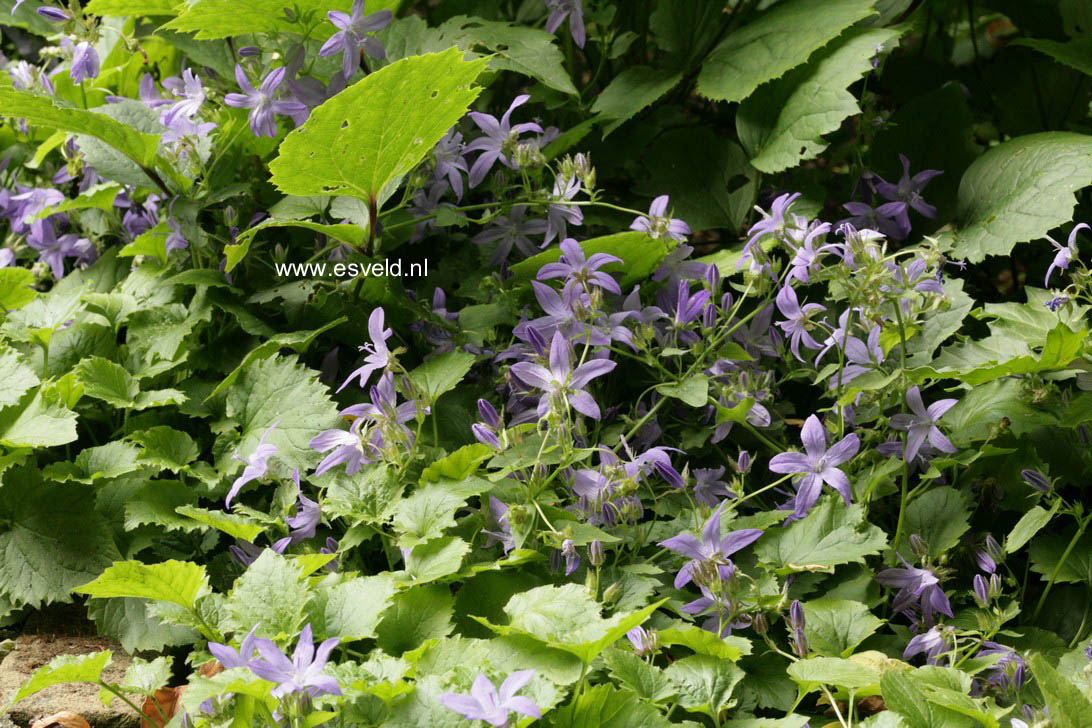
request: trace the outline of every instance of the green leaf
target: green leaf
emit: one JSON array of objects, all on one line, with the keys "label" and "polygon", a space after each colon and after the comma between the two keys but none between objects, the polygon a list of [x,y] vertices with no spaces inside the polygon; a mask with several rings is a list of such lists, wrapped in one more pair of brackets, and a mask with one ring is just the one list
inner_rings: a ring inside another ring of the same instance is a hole
[{"label": "green leaf", "polygon": [[999,379],[970,389],[944,417],[945,429],[952,434],[957,445],[990,438],[1004,420],[1015,434],[1020,435],[1042,426],[1056,423],[1056,414],[1038,409],[1031,404],[1031,397],[1021,381],[1014,379]]},{"label": "green leaf", "polygon": [[776,566],[779,573],[820,569],[851,562],[863,562],[865,556],[879,553],[888,543],[883,531],[866,521],[864,509],[859,503],[845,507],[841,501],[828,496],[820,500],[807,517],[784,528],[767,530],[755,545],[755,551],[760,559]]},{"label": "green leaf", "polygon": [[[646,278],[655,270],[669,251],[664,241],[651,238],[644,232],[632,231],[591,238],[580,243],[587,257],[597,253],[606,253],[620,258],[624,263],[608,263],[599,269],[604,272],[621,274],[621,288],[626,289]],[[561,255],[560,248],[552,248],[511,266],[511,271],[516,281],[526,281],[534,279],[539,269],[547,263],[557,262]]]},{"label": "green leaf", "polygon": [[722,638],[717,635],[695,626],[685,626],[666,629],[657,631],[659,642],[664,647],[676,645],[687,647],[696,653],[734,662],[739,660],[742,656],[751,654],[751,642],[745,638],[732,635]]},{"label": "green leaf", "polygon": [[28,447],[34,448],[64,445],[77,439],[76,429],[77,415],[63,404],[56,388],[47,384],[25,394],[13,405],[0,409],[0,444],[9,448]]},{"label": "green leaf", "polygon": [[326,386],[318,381],[316,372],[299,364],[296,356],[278,356],[252,363],[240,374],[236,384],[226,392],[226,416],[237,424],[241,433],[232,450],[244,456],[252,454],[269,426],[276,424],[265,441],[279,448],[276,458],[290,467],[306,469],[317,463],[317,453],[308,444],[317,431],[338,427],[341,421]]},{"label": "green leaf", "polygon": [[224,606],[227,619],[234,631],[246,634],[254,625],[259,625],[257,635],[273,639],[280,639],[297,634],[304,622],[304,613],[312,596],[297,562],[266,548],[236,581]]},{"label": "green leaf", "polygon": [[316,635],[322,639],[337,637],[346,642],[375,637],[377,627],[395,595],[396,591],[394,580],[388,575],[378,575],[359,578],[353,578],[328,587],[321,585],[315,591],[313,600],[309,606],[310,620]]},{"label": "green leaf", "polygon": [[7,116],[26,119],[28,124],[92,136],[105,142],[139,165],[148,166],[155,158],[159,142],[158,135],[142,133],[97,111],[57,106],[51,98],[36,95],[16,89],[8,82],[0,85],[0,106]]},{"label": "green leaf", "polygon": [[1034,506],[1025,513],[1009,533],[1005,540],[1004,547],[1006,553],[1014,553],[1031,540],[1042,528],[1046,526],[1058,511],[1061,504],[1061,500],[1056,500],[1049,511],[1038,505]]},{"label": "green leaf", "polygon": [[1017,137],[992,148],[972,164],[963,175],[959,188],[958,229],[941,237],[941,248],[955,257],[978,263],[988,255],[1008,255],[1016,243],[1041,239],[1052,229],[1071,220],[1076,202],[1074,192],[1092,183],[1092,136],[1066,132],[1044,132]]},{"label": "green leaf", "polygon": [[[331,9],[351,13],[351,0],[248,0],[244,5],[230,0],[202,0],[190,4],[182,3],[171,15],[178,13],[176,17],[162,27],[163,29],[195,33],[195,37],[202,40],[226,38],[251,33],[301,33],[303,29],[301,25],[288,19],[284,11],[286,7],[294,8],[303,15],[310,12],[321,22],[320,30],[324,39],[333,28],[326,20],[326,12]],[[368,12],[375,12],[382,3],[368,2]]]},{"label": "green leaf", "polygon": [[131,407],[139,391],[139,384],[126,369],[119,364],[98,356],[93,356],[79,362],[75,370],[76,376],[84,388],[84,394],[106,402],[119,409]]},{"label": "green leaf", "polygon": [[442,394],[455,388],[470,370],[474,363],[476,356],[458,350],[441,354],[429,359],[408,374],[414,384],[426,397],[428,402],[433,403]]},{"label": "green leaf", "polygon": [[101,16],[150,16],[161,15],[165,16],[174,15],[174,9],[177,4],[176,0],[91,0],[85,7],[86,12]]},{"label": "green leaf", "polygon": [[681,71],[664,68],[654,68],[647,66],[635,66],[625,69],[611,80],[610,84],[599,94],[591,110],[607,123],[603,127],[604,139],[632,117],[667,93],[681,81],[683,75]]},{"label": "green leaf", "polygon": [[29,269],[18,267],[0,268],[0,313],[17,310],[37,298],[38,292],[32,287],[35,282],[35,276]]},{"label": "green leaf", "polygon": [[115,182],[107,182],[94,185],[78,196],[42,210],[34,219],[43,219],[57,213],[91,208],[103,210],[109,212],[113,210],[114,201],[123,188]]},{"label": "green leaf", "polygon": [[489,64],[491,70],[507,70],[533,78],[551,88],[568,94],[577,95],[577,91],[565,68],[563,54],[554,42],[555,36],[543,30],[522,25],[485,20],[477,17],[456,16],[447,21],[437,30],[446,45],[453,43],[464,49],[482,48],[490,53]]},{"label": "green leaf", "polygon": [[102,651],[78,656],[63,655],[54,658],[46,665],[36,670],[12,697],[8,704],[9,708],[20,701],[54,685],[73,682],[81,682],[96,683],[112,658],[112,651]]},{"label": "green leaf", "polygon": [[1058,41],[1039,38],[1018,38],[1013,41],[1012,45],[1029,47],[1049,56],[1060,63],[1092,77],[1092,37],[1083,37],[1063,43]]},{"label": "green leaf", "polygon": [[33,387],[39,384],[40,380],[34,371],[19,352],[4,345],[0,350],[0,371],[4,372],[4,377],[0,381],[0,407],[5,407],[16,403]]},{"label": "green leaf", "polygon": [[965,694],[970,688],[968,675],[965,688],[964,682],[955,671],[937,667],[926,667],[911,671],[885,671],[880,684],[882,695],[888,709],[903,718],[907,728],[972,728],[979,725],[977,721],[927,699],[925,689],[930,686],[956,690]]},{"label": "green leaf", "polygon": [[1051,717],[1051,725],[1057,728],[1084,728],[1092,724],[1092,702],[1074,685],[1062,676],[1042,655],[1034,654],[1029,661],[1032,672],[1042,693]]},{"label": "green leaf", "polygon": [[1031,561],[1031,570],[1040,574],[1045,582],[1053,576],[1055,583],[1073,583],[1082,582],[1092,586],[1092,532],[1087,532],[1079,539],[1063,561],[1062,557],[1072,539],[1073,533],[1068,530],[1065,534],[1051,533],[1042,534],[1033,540],[1029,548],[1029,557]]},{"label": "green leaf", "polygon": [[335,472],[327,488],[323,508],[330,516],[347,518],[360,522],[377,525],[388,520],[400,498],[406,485],[397,474],[388,469],[386,465],[373,465],[352,476],[345,475],[343,471]]},{"label": "green leaf", "polygon": [[471,85],[487,64],[484,60],[462,61],[462,52],[455,49],[404,59],[378,70],[314,109],[307,123],[285,136],[278,157],[270,164],[271,180],[284,193],[299,195],[348,195],[379,204],[384,190],[419,163],[456,122],[460,120],[481,89]]},{"label": "green leaf", "polygon": [[130,257],[143,256],[149,258],[153,257],[165,264],[167,260],[167,247],[166,243],[169,232],[167,224],[163,222],[142,233],[118,251],[118,257]]},{"label": "green leaf", "polygon": [[444,479],[463,481],[476,471],[480,464],[494,455],[495,451],[484,444],[478,443],[473,443],[464,446],[443,458],[435,461],[425,468],[421,475],[420,480],[422,485],[429,482],[439,482]]},{"label": "green leaf", "polygon": [[93,599],[88,602],[88,616],[95,622],[99,634],[119,641],[126,652],[148,651],[161,652],[165,646],[192,645],[201,638],[198,633],[187,628],[165,624],[148,612],[146,600],[135,598],[116,598],[112,599]]},{"label": "green leaf", "polygon": [[679,688],[679,704],[689,710],[698,710],[712,717],[718,715],[724,708],[734,704],[732,694],[736,686],[744,677],[744,672],[732,662],[718,659],[705,655],[697,654],[674,661],[665,671],[671,682]]},{"label": "green leaf", "polygon": [[708,98],[731,102],[742,101],[764,83],[780,77],[786,72],[805,62],[817,50],[832,40],[848,27],[873,13],[872,0],[827,0],[821,13],[816,13],[814,4],[808,0],[788,0],[764,12],[751,22],[727,34],[705,60],[698,76],[697,91]]},{"label": "green leaf", "polygon": [[138,462],[175,473],[185,468],[198,457],[200,451],[196,443],[188,434],[167,426],[157,426],[150,429],[129,434],[128,439],[142,448],[138,456]]},{"label": "green leaf", "polygon": [[898,29],[876,28],[848,32],[810,58],[806,64],[791,71],[784,77],[761,87],[740,105],[735,119],[739,137],[755,168],[766,173],[776,173],[818,156],[828,145],[823,135],[837,131],[845,119],[860,112],[856,97],[846,88],[872,69],[871,59],[876,56],[878,48],[900,35]]},{"label": "green leaf", "polygon": [[709,395],[709,383],[707,377],[698,374],[676,383],[667,383],[658,385],[655,390],[665,396],[675,398],[692,407],[703,407],[708,403]]},{"label": "green leaf", "polygon": [[135,597],[169,602],[190,609],[194,608],[197,597],[209,589],[204,567],[188,562],[170,560],[155,564],[146,564],[136,561],[119,561],[108,568],[95,580],[78,587],[73,590],[94,597]]},{"label": "green leaf", "polygon": [[611,675],[627,688],[643,699],[653,702],[663,701],[676,695],[678,691],[671,683],[664,671],[631,652],[609,647],[602,655],[605,664]]},{"label": "green leaf", "polygon": [[[928,366],[922,368],[928,376],[945,375],[960,379],[966,383],[975,386],[1007,376],[1033,373],[1058,369],[1066,369],[1081,352],[1089,331],[1085,329],[1076,332],[1063,322],[1058,322],[1044,339],[1026,343],[1006,333],[995,333],[984,339],[958,346],[946,347]],[[1031,349],[1032,345],[1043,348],[1038,355]]]},{"label": "green leaf", "polygon": [[222,532],[233,538],[250,542],[254,542],[261,533],[265,530],[263,526],[242,515],[220,511],[213,511],[189,505],[183,505],[174,509],[176,513]]},{"label": "green leaf", "polygon": [[[969,521],[970,515],[968,497],[963,493],[948,486],[935,488],[915,498],[906,508],[905,534],[908,539],[910,534],[918,534],[928,545],[930,555],[937,557],[946,552],[957,544],[960,538],[970,527]],[[909,547],[905,540],[896,545],[896,549],[904,551]]]},{"label": "green leaf", "polygon": [[464,497],[447,491],[442,485],[432,485],[419,489],[408,497],[400,501],[395,510],[393,525],[399,534],[398,545],[402,548],[411,548],[443,535],[445,530],[456,525],[454,515],[456,510],[465,505]]},{"label": "green leaf", "polygon": [[149,662],[135,655],[120,684],[123,691],[137,693],[151,697],[159,689],[168,685],[172,675],[171,665],[174,658],[167,656],[158,657]]},{"label": "green leaf", "polygon": [[573,702],[552,712],[549,717],[550,728],[669,728],[673,725],[655,707],[638,699],[636,695],[630,692],[617,690],[614,686],[607,684],[593,687],[580,694]]},{"label": "green leaf", "polygon": [[872,615],[867,606],[859,602],[849,600],[830,598],[823,598],[804,603],[805,621],[805,632],[811,649],[818,655],[832,657],[849,657],[857,646],[875,632],[884,622]]},{"label": "green leaf", "polygon": [[87,484],[91,484],[98,480],[113,478],[141,469],[137,459],[138,451],[136,447],[123,441],[113,441],[103,445],[82,450],[73,462],[60,462],[49,465],[42,471],[45,477],[60,482],[73,481]]},{"label": "green leaf", "polygon": [[226,263],[225,271],[230,273],[247,255],[251,242],[257,233],[266,229],[292,227],[306,229],[329,237],[358,249],[362,248],[366,235],[366,230],[359,225],[343,223],[327,224],[301,220],[284,220],[270,219],[262,222],[242,232],[233,243],[224,248]]},{"label": "green leaf", "polygon": [[451,620],[454,613],[454,598],[447,587],[439,585],[413,587],[396,595],[377,628],[379,647],[388,654],[399,655],[406,651],[417,647],[427,640],[444,638],[455,629]]},{"label": "green leaf", "polygon": [[831,657],[815,657],[792,663],[787,670],[789,677],[798,683],[804,692],[809,692],[821,685],[830,685],[853,690],[865,688],[880,683],[881,673],[871,666],[846,659]]},{"label": "green leaf", "polygon": [[0,596],[19,606],[26,604],[32,607],[57,601],[69,601],[71,589],[98,575],[120,556],[114,542],[111,530],[95,509],[95,493],[84,487],[42,482],[40,473],[30,465],[7,468],[3,473],[3,484],[0,488],[0,522],[8,525],[0,534]]},{"label": "green leaf", "polygon": [[470,549],[470,545],[458,537],[442,537],[414,547],[406,559],[406,573],[414,583],[424,583],[445,577],[455,573],[459,570],[464,556]]}]

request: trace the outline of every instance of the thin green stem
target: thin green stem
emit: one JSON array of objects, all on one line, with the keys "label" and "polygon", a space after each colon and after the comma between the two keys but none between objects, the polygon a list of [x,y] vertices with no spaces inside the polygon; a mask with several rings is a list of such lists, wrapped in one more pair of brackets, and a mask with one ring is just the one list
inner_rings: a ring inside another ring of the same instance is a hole
[{"label": "thin green stem", "polygon": [[1092,514],[1091,515],[1080,518],[1077,531],[1072,538],[1051,573],[1046,586],[1037,604],[1032,616],[1033,621],[1037,619],[1056,580],[1063,566],[1066,562],[1069,556],[1082,536],[1088,524]]}]

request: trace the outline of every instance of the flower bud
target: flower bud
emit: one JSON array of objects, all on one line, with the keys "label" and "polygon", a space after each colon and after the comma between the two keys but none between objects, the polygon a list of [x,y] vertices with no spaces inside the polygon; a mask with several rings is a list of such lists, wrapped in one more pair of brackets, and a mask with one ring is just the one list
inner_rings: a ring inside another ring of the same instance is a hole
[{"label": "flower bud", "polygon": [[42,17],[55,22],[65,22],[72,19],[72,17],[68,12],[58,8],[50,7],[39,7],[36,12]]},{"label": "flower bud", "polygon": [[604,564],[604,552],[602,544],[600,540],[596,539],[591,542],[589,549],[589,561],[593,566],[598,568]]},{"label": "flower bud", "polygon": [[768,631],[768,623],[764,613],[760,612],[753,617],[752,626],[757,634],[762,635]]},{"label": "flower bud", "polygon": [[238,50],[238,54],[242,57],[255,57],[260,55],[260,49],[255,46],[244,46]]},{"label": "flower bud", "polygon": [[604,592],[602,601],[606,604],[612,603],[618,599],[621,594],[622,590],[621,584],[619,582],[615,582],[608,587]]},{"label": "flower bud", "polygon": [[751,455],[746,450],[740,450],[740,451],[735,463],[737,472],[742,475],[749,473],[752,463]]},{"label": "flower bud", "polygon": [[803,628],[799,628],[792,631],[791,644],[794,653],[802,658],[806,657],[809,652],[809,645],[805,634]]},{"label": "flower bud", "polygon": [[794,629],[803,629],[805,625],[805,617],[803,608],[801,602],[798,600],[794,600],[790,607],[790,626]]},{"label": "flower bud", "polygon": [[1004,556],[1004,552],[1001,546],[991,534],[988,534],[985,541],[985,548],[988,554],[993,558],[995,562],[999,562],[1003,560]]},{"label": "flower bud", "polygon": [[498,450],[502,450],[503,446],[496,434],[492,430],[482,423],[474,423],[471,427],[473,435],[480,443]]},{"label": "flower bud", "polygon": [[1023,480],[1031,487],[1043,493],[1049,493],[1052,487],[1050,480],[1040,472],[1030,469],[1025,469],[1020,472]]},{"label": "flower bud", "polygon": [[918,534],[911,534],[909,540],[911,549],[918,558],[922,558],[928,555],[929,551],[929,544]]},{"label": "flower bud", "polygon": [[1000,574],[993,573],[989,579],[989,590],[988,592],[991,599],[994,599],[1000,596],[1002,592],[1002,584]]},{"label": "flower bud", "polygon": [[486,400],[482,399],[478,399],[477,406],[480,414],[485,423],[492,428],[497,428],[500,423],[499,415],[493,405]]},{"label": "flower bud", "polygon": [[985,578],[980,574],[976,574],[973,581],[973,589],[976,603],[981,607],[986,607],[989,603],[989,592]]},{"label": "flower bud", "polygon": [[992,556],[987,551],[980,549],[975,551],[975,556],[978,567],[984,572],[992,575],[996,570],[996,563]]}]

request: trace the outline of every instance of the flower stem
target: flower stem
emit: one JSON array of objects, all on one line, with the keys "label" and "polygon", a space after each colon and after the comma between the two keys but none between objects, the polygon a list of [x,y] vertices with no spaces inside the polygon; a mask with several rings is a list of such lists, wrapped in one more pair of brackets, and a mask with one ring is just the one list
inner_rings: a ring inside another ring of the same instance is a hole
[{"label": "flower stem", "polygon": [[1037,604],[1032,616],[1033,620],[1037,619],[1056,580],[1063,566],[1071,553],[1082,536],[1087,526],[1092,515],[1079,518],[1079,524],[1076,532],[1070,541],[1051,573],[1046,586]]}]

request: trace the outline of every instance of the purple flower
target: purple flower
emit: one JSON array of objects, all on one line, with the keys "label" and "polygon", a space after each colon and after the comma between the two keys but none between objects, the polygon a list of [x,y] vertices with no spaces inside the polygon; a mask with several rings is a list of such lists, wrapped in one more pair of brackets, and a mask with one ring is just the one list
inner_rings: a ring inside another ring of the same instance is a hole
[{"label": "purple flower", "polygon": [[875,578],[879,583],[899,590],[892,603],[893,610],[899,612],[907,611],[920,599],[920,607],[927,624],[933,625],[933,615],[938,612],[953,617],[949,600],[939,585],[939,580],[930,570],[910,566],[899,554],[898,556],[905,568],[889,568],[878,573]]},{"label": "purple flower", "polygon": [[825,306],[815,303],[805,304],[801,309],[795,290],[789,285],[785,285],[775,298],[775,302],[780,312],[787,320],[776,323],[790,338],[790,349],[798,360],[803,361],[799,351],[801,342],[809,348],[816,349],[822,348],[820,344],[814,340],[808,330],[812,323],[808,317],[813,313],[826,310]]},{"label": "purple flower", "polygon": [[181,78],[171,78],[164,80],[163,84],[166,88],[170,89],[175,97],[180,99],[161,112],[160,121],[164,126],[173,127],[179,118],[190,119],[197,113],[207,97],[200,78],[188,68],[183,71]]},{"label": "purple flower", "polygon": [[434,177],[438,179],[446,178],[458,201],[463,194],[463,180],[462,175],[468,173],[467,163],[463,155],[463,136],[453,128],[437,143],[433,150],[433,158],[435,166]]},{"label": "purple flower", "polygon": [[1069,303],[1070,299],[1068,296],[1057,296],[1042,304],[1052,312],[1057,312],[1060,308]]},{"label": "purple flower", "polygon": [[94,79],[98,77],[100,70],[100,60],[93,46],[88,41],[82,41],[72,46],[66,37],[61,44],[72,50],[72,60],[70,70],[70,75],[73,82],[80,85],[85,79]]},{"label": "purple flower", "polygon": [[937,626],[912,638],[904,651],[904,659],[908,659],[915,655],[925,653],[928,663],[934,665],[938,664],[941,656],[950,650],[954,642],[953,628],[945,626]]},{"label": "purple flower", "polygon": [[476,235],[472,240],[476,245],[499,241],[490,261],[490,265],[497,265],[506,260],[514,245],[522,253],[527,256],[535,255],[539,250],[535,243],[530,240],[529,235],[537,235],[545,233],[547,226],[547,221],[539,219],[523,220],[527,210],[527,205],[515,205],[509,211],[508,216],[498,216],[492,225]]},{"label": "purple flower", "polygon": [[536,670],[522,670],[511,673],[501,684],[499,692],[495,686],[484,674],[480,674],[475,680],[468,695],[464,694],[448,693],[441,695],[439,699],[444,706],[462,715],[469,720],[482,720],[497,728],[510,727],[509,712],[515,712],[536,718],[541,718],[541,709],[529,698],[516,695],[534,676]]},{"label": "purple flower", "polygon": [[0,248],[0,268],[15,266],[16,258],[14,251],[9,248],[3,247],[5,248]]},{"label": "purple flower", "polygon": [[504,448],[498,436],[498,432],[503,430],[498,413],[491,403],[483,399],[479,399],[477,405],[484,422],[475,423],[471,426],[472,432],[477,440],[481,443],[499,450]]},{"label": "purple flower", "polygon": [[637,654],[643,657],[656,650],[658,638],[654,632],[649,632],[642,627],[638,626],[629,630],[626,634],[627,639],[629,640]]},{"label": "purple flower", "polygon": [[908,431],[904,458],[907,462],[913,460],[926,438],[933,447],[943,452],[952,453],[958,451],[943,433],[936,426],[936,422],[952,407],[957,403],[957,399],[946,399],[935,402],[926,409],[921,398],[919,387],[915,385],[907,390],[906,399],[914,414],[901,413],[892,416],[890,420],[891,428]]},{"label": "purple flower", "polygon": [[[67,11],[57,8],[47,6],[43,6],[36,9],[37,14],[46,19],[56,22],[65,22],[73,18]],[[12,8],[12,15],[15,11],[25,0],[18,0]]]},{"label": "purple flower", "polygon": [[346,79],[352,76],[360,66],[360,47],[372,58],[381,59],[385,58],[385,50],[379,42],[368,34],[386,27],[391,21],[393,14],[391,10],[385,9],[365,16],[365,0],[353,0],[352,16],[340,11],[328,11],[328,20],[340,30],[325,42],[319,51],[319,56],[330,56],[339,52],[343,53],[342,66],[341,71]]},{"label": "purple flower", "polygon": [[496,526],[494,531],[484,530],[482,531],[490,537],[485,545],[487,548],[500,543],[506,556],[516,545],[509,521],[509,506],[490,494],[489,499],[489,511]]},{"label": "purple flower", "polygon": [[701,564],[710,563],[718,567],[722,572],[731,565],[729,556],[751,544],[761,536],[763,531],[756,529],[743,529],[732,532],[722,538],[720,534],[720,524],[721,508],[718,507],[704,525],[700,540],[691,534],[683,533],[659,543],[659,545],[692,559],[680,569],[674,581],[675,588],[680,588],[692,580],[694,569]]},{"label": "purple flower", "polygon": [[274,445],[266,443],[266,439],[273,430],[279,425],[281,420],[277,419],[262,435],[256,448],[249,458],[243,458],[236,454],[235,458],[246,465],[241,475],[234,481],[225,501],[225,507],[230,508],[232,499],[236,496],[241,488],[247,483],[263,476],[267,473],[268,465],[267,461],[269,457],[278,452],[278,448]]},{"label": "purple flower", "polygon": [[818,259],[819,255],[828,250],[829,246],[821,246],[817,251],[813,247],[813,242],[817,237],[828,234],[831,227],[829,223],[821,223],[811,227],[790,263],[790,270],[787,277],[786,282],[796,279],[804,283],[810,283],[810,274]]},{"label": "purple flower", "polygon": [[279,115],[291,116],[306,111],[306,107],[298,101],[274,101],[274,95],[284,80],[286,68],[282,66],[270,72],[262,82],[259,89],[255,89],[247,77],[241,65],[237,64],[235,73],[237,82],[244,93],[226,93],[224,100],[227,105],[237,108],[251,108],[249,119],[252,132],[257,136],[276,137],[278,132],[274,116]]},{"label": "purple flower", "polygon": [[[715,274],[710,271],[716,271],[715,275],[719,276],[719,269],[714,265],[708,265],[699,261],[688,259],[693,252],[693,248],[685,243],[681,243],[666,255],[664,259],[651,278],[655,282],[666,281],[667,286],[676,285],[681,280],[702,280]],[[717,286],[709,286],[713,290],[719,289],[719,282]]]},{"label": "purple flower", "polygon": [[580,207],[564,204],[572,200],[581,189],[579,179],[575,176],[565,179],[558,175],[555,181],[551,197],[558,204],[550,204],[547,208],[547,226],[544,239],[544,245],[550,243],[555,237],[564,239],[567,234],[567,225],[583,225],[583,213]]},{"label": "purple flower", "polygon": [[768,213],[760,208],[755,208],[764,218],[754,223],[748,231],[748,239],[743,249],[742,254],[737,264],[737,269],[742,268],[744,260],[751,260],[751,270],[755,271],[758,267],[754,261],[755,255],[753,246],[766,236],[783,237],[786,229],[785,217],[794,201],[800,197],[801,193],[785,193],[774,200]]},{"label": "purple flower", "polygon": [[843,498],[848,507],[851,497],[851,487],[848,477],[838,466],[849,461],[858,451],[860,444],[858,436],[851,433],[828,449],[826,431],[815,414],[807,418],[801,432],[801,438],[806,453],[790,452],[777,454],[770,460],[769,469],[774,472],[784,474],[803,474],[796,486],[797,492],[792,502],[794,506],[793,520],[804,518],[817,500],[824,483],[835,489]]},{"label": "purple flower", "polygon": [[621,296],[621,290],[614,278],[598,269],[610,263],[624,263],[620,258],[604,253],[593,254],[590,258],[586,258],[583,248],[573,238],[566,238],[560,245],[562,252],[559,262],[545,264],[537,273],[537,280],[546,280],[554,278],[566,278],[566,284],[584,284],[590,286],[594,285]]},{"label": "purple flower", "polygon": [[586,31],[583,16],[582,0],[544,0],[547,7],[551,12],[546,25],[546,31],[553,34],[568,17],[571,37],[578,47],[583,48],[586,40]]},{"label": "purple flower", "polygon": [[49,265],[54,278],[58,280],[65,276],[64,260],[68,257],[74,257],[83,262],[92,262],[97,255],[97,251],[89,240],[72,233],[56,236],[53,224],[49,218],[31,224],[26,240],[28,245],[40,253],[39,260]]},{"label": "purple flower", "polygon": [[647,232],[652,238],[666,237],[676,241],[681,241],[691,233],[691,229],[683,220],[669,217],[666,213],[669,200],[668,195],[662,195],[655,198],[652,202],[647,216],[639,216],[631,223],[630,230]]},{"label": "purple flower", "polygon": [[248,666],[256,648],[255,643],[255,635],[258,625],[254,625],[245,637],[238,651],[227,645],[214,642],[208,642],[208,650],[224,667],[228,669]]},{"label": "purple flower", "polygon": [[363,464],[371,461],[365,459],[362,442],[360,437],[355,430],[347,431],[336,429],[322,431],[309,442],[310,447],[321,452],[330,452],[314,470],[314,476],[319,476],[328,470],[343,463],[346,465],[346,474],[351,475],[359,471]]},{"label": "purple flower", "polygon": [[1022,469],[1021,474],[1024,481],[1030,486],[1042,493],[1048,493],[1052,489],[1052,485],[1049,479],[1044,475],[1033,469]]},{"label": "purple flower", "polygon": [[615,369],[616,363],[606,359],[593,359],[573,369],[569,344],[560,332],[555,332],[552,338],[549,355],[549,368],[530,362],[520,362],[512,365],[510,371],[522,381],[528,385],[545,392],[538,405],[539,417],[545,417],[549,409],[549,400],[555,400],[562,408],[566,403],[583,414],[598,420],[600,416],[600,410],[594,399],[584,389],[591,380]]},{"label": "purple flower", "polygon": [[530,95],[521,95],[516,97],[499,121],[493,116],[480,112],[470,112],[469,116],[485,134],[464,147],[464,152],[468,153],[477,151],[481,152],[471,168],[469,175],[469,186],[475,187],[482,182],[494,164],[498,160],[505,166],[513,169],[513,162],[509,159],[510,151],[518,142],[519,135],[525,132],[544,133],[539,125],[532,122],[518,124],[513,127],[510,123],[510,116],[515,109],[529,100]]},{"label": "purple flower", "polygon": [[790,641],[794,653],[803,658],[809,653],[809,646],[805,631],[805,615],[803,607],[799,600],[795,600],[791,603],[788,623],[790,631]]},{"label": "purple flower", "polygon": [[906,156],[899,154],[903,169],[903,174],[896,186],[875,175],[875,188],[878,193],[898,208],[883,206],[893,211],[885,214],[892,214],[900,228],[908,232],[911,228],[907,212],[910,207],[929,219],[935,219],[937,212],[935,207],[925,202],[920,194],[929,181],[944,172],[937,170],[924,170],[911,177],[909,171],[910,163]]},{"label": "purple flower", "polygon": [[1066,246],[1061,245],[1048,236],[1047,238],[1057,250],[1056,256],[1047,271],[1045,279],[1045,287],[1049,287],[1049,281],[1052,274],[1055,269],[1067,270],[1072,259],[1077,254],[1076,239],[1078,232],[1082,229],[1091,229],[1088,224],[1082,223],[1074,227],[1068,237]]},{"label": "purple flower", "polygon": [[279,684],[270,692],[273,697],[279,698],[296,693],[305,693],[313,697],[323,694],[342,695],[341,690],[335,678],[322,672],[331,652],[340,641],[337,637],[325,640],[315,649],[311,625],[307,624],[302,630],[291,660],[270,640],[258,637],[254,642],[261,658],[249,663],[250,668],[258,677]]},{"label": "purple flower", "polygon": [[866,228],[876,230],[885,236],[894,240],[902,240],[907,237],[909,230],[904,228],[893,218],[903,207],[903,203],[895,202],[885,203],[874,209],[868,204],[861,202],[848,202],[842,206],[853,216],[837,222],[838,227],[847,223],[858,229]]},{"label": "purple flower", "polygon": [[977,653],[978,657],[1001,655],[999,659],[993,664],[986,679],[987,683],[996,687],[1006,693],[1019,691],[1025,682],[1027,667],[1026,662],[1011,648],[992,641],[983,641],[981,650]]},{"label": "purple flower", "polygon": [[296,515],[285,519],[285,523],[290,527],[289,544],[297,544],[315,536],[316,528],[321,519],[321,511],[318,503],[308,498],[303,494],[301,489],[298,468],[293,472],[293,479],[297,489],[298,502]]},{"label": "purple flower", "polygon": [[695,478],[694,495],[697,501],[714,508],[718,506],[723,498],[731,495],[726,487],[726,483],[719,479],[724,475],[725,466],[709,469],[696,469],[692,472]]},{"label": "purple flower", "polygon": [[359,379],[359,386],[363,388],[374,371],[383,370],[390,362],[390,352],[385,342],[394,334],[390,328],[384,328],[385,313],[383,307],[378,307],[370,314],[368,326],[371,343],[360,346],[360,350],[366,352],[364,365],[353,371],[337,390],[339,392],[355,379]]},{"label": "purple flower", "polygon": [[579,566],[581,562],[581,558],[576,550],[574,542],[570,539],[565,539],[562,544],[560,551],[565,560],[565,576],[571,575]]}]

